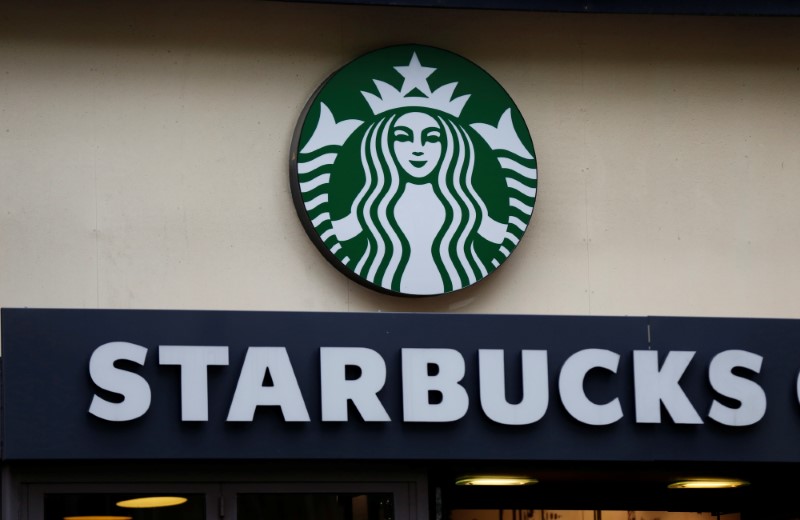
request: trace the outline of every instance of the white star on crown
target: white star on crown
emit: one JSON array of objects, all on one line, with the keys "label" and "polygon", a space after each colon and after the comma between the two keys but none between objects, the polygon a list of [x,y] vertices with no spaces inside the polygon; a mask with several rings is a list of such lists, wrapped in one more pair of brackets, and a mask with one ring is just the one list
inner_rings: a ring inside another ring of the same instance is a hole
[{"label": "white star on crown", "polygon": [[[393,67],[405,78],[400,91],[383,81],[372,79],[378,90],[378,96],[367,92],[361,92],[374,114],[377,115],[392,109],[412,107],[432,108],[449,114],[458,117],[470,95],[463,95],[456,98],[452,97],[457,85],[455,82],[444,85],[434,91],[430,89],[427,78],[438,69],[431,67],[423,67],[414,52],[408,65]],[[414,90],[421,92],[425,96],[407,96]]]}]

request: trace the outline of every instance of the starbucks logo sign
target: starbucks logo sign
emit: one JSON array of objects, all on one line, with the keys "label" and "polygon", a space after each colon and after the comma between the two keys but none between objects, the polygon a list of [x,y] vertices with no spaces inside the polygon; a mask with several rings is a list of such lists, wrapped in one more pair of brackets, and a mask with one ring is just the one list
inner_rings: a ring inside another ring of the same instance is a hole
[{"label": "starbucks logo sign", "polygon": [[416,296],[443,294],[471,286],[497,269],[515,249],[530,222],[537,190],[536,160],[531,138],[521,114],[505,90],[481,68],[464,58],[441,49],[417,45],[401,45],[374,51],[353,61],[329,77],[310,100],[297,125],[291,154],[291,187],[297,211],[309,236],[333,265],[353,279],[376,290],[392,294]]}]

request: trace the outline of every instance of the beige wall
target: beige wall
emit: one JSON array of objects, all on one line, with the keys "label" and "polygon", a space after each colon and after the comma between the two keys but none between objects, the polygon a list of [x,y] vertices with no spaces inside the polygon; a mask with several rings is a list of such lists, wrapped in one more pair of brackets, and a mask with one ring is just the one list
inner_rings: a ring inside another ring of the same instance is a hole
[{"label": "beige wall", "polygon": [[[267,2],[174,2],[92,1],[39,3],[5,2],[0,5],[0,306],[368,311],[441,311],[495,313],[800,317],[800,52],[800,18],[622,16],[336,6]],[[500,81],[516,101],[533,135],[541,178],[533,222],[521,244],[502,268],[479,285],[441,298],[405,299],[376,294],[346,279],[323,259],[305,234],[295,214],[288,187],[288,156],[293,127],[308,97],[326,76],[362,53],[391,44],[414,42],[444,47],[475,61]]]}]

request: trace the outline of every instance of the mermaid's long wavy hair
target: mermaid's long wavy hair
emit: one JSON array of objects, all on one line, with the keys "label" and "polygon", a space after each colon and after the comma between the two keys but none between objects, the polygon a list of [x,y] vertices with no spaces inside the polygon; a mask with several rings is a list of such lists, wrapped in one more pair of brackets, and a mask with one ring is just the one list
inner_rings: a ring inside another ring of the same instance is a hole
[{"label": "mermaid's long wavy hair", "polygon": [[[362,257],[358,261],[354,271],[374,284],[399,293],[402,274],[408,262],[410,247],[394,217],[395,207],[402,193],[408,173],[402,172],[394,152],[392,132],[395,121],[402,113],[395,112],[380,118],[367,128],[360,142],[360,156],[366,181],[353,203],[361,227],[366,233],[368,245]],[[445,292],[459,289],[475,282],[479,274],[486,277],[487,270],[475,250],[474,241],[482,219],[486,216],[486,207],[475,190],[472,182],[475,159],[475,149],[469,133],[446,114],[431,111],[441,130],[442,150],[440,161],[433,173],[432,188],[444,206],[446,215],[444,224],[435,237],[431,252],[442,279]]]}]

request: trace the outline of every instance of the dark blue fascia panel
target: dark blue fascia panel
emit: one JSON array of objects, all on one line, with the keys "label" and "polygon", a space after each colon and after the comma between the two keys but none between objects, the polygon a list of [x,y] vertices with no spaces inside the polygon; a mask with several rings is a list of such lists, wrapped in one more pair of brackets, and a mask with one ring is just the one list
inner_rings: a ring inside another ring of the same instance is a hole
[{"label": "dark blue fascia panel", "polygon": [[[800,356],[800,320],[436,314],[27,309],[2,309],[3,460],[119,459],[182,460],[427,460],[800,462],[800,409],[796,388]],[[365,347],[379,352],[387,367],[386,383],[378,395],[392,421],[366,424],[355,412],[345,423],[321,421],[320,347],[324,347]],[[412,423],[403,420],[401,348],[439,348],[459,351],[467,368],[462,383],[468,394],[470,408],[461,419],[442,423]],[[287,424],[276,407],[260,407],[251,423],[225,421],[248,346],[286,346],[311,421]],[[488,419],[479,405],[478,349],[504,349],[510,402],[520,389],[520,351],[547,350],[548,408],[540,420],[524,426],[501,425]],[[119,423],[107,422],[87,413],[92,398],[98,391],[88,373],[89,360],[96,347],[115,340],[133,343],[149,350],[144,365],[128,367],[148,381],[153,397],[149,411],[138,419]],[[703,420],[702,424],[675,424],[666,414],[659,424],[641,424],[636,421],[633,376],[633,351],[655,349],[662,359],[672,351],[693,351],[695,356],[679,383]],[[769,401],[765,417],[755,425],[742,427],[723,426],[707,418],[711,402],[719,398],[708,381],[708,364],[717,353],[740,348],[764,357],[762,372],[743,375],[761,385]],[[600,404],[619,398],[624,416],[612,424],[594,427],[571,418],[559,396],[559,373],[568,357],[586,349],[604,349],[620,354],[617,372],[592,369],[583,385],[586,395]],[[202,423],[181,421],[179,367],[158,365],[158,345],[212,345],[229,347],[229,365],[208,368],[209,420]]]}]

